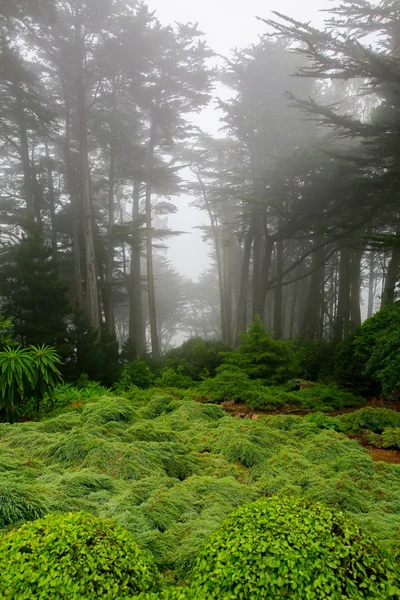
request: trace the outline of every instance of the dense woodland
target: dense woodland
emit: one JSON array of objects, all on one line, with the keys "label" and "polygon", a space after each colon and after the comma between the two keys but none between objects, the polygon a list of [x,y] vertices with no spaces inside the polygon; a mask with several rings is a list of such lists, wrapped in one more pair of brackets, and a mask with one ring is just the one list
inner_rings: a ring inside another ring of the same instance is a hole
[{"label": "dense woodland", "polygon": [[[127,0],[0,0],[0,597],[6,599],[216,599],[373,600],[400,599],[400,415],[400,6],[397,0],[343,0],[325,12],[325,24],[318,28],[279,13],[259,15],[265,31],[257,43],[221,58],[208,46],[207,37],[194,23],[163,24],[143,1]],[[197,278],[185,278],[166,256],[170,238],[187,232],[184,217],[179,232],[169,226],[169,216],[180,213],[183,202],[197,208],[201,233],[209,251],[209,267]],[[213,133],[201,130],[199,116],[213,107],[219,113],[221,129]]]}]

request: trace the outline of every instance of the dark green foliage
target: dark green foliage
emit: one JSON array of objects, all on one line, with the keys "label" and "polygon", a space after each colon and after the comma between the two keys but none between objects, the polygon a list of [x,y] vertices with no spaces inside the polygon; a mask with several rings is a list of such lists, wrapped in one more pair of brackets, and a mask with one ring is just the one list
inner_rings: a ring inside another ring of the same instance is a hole
[{"label": "dark green foliage", "polygon": [[262,499],[253,504],[244,506],[226,520],[207,543],[197,560],[193,572],[193,583],[203,590],[207,598],[240,598],[249,599],[282,598],[319,600],[324,599],[337,600],[346,598],[380,600],[400,596],[399,580],[394,563],[377,545],[375,541],[363,532],[358,526],[342,513],[319,504],[294,497]]},{"label": "dark green foliage", "polygon": [[228,351],[229,347],[221,341],[213,340],[204,340],[198,337],[187,340],[179,347],[168,351],[165,356],[166,366],[174,368],[183,367],[187,375],[196,381],[208,376],[214,376],[217,368],[222,364],[222,358],[220,353]]},{"label": "dark green foliage", "polygon": [[13,324],[12,319],[6,317],[0,314],[0,349],[4,349],[5,346],[10,346],[12,341],[13,334],[14,328]]},{"label": "dark green foliage", "polygon": [[300,337],[295,340],[294,345],[298,366],[298,376],[303,379],[307,380],[316,381],[322,377],[330,375],[332,370],[331,366],[333,350],[332,345],[324,339],[309,340]]},{"label": "dark green foliage", "polygon": [[2,599],[15,598],[23,600],[64,598],[80,600],[100,598],[111,599],[128,598],[142,591],[156,591],[159,586],[159,576],[150,558],[142,552],[130,534],[118,526],[86,513],[63,515],[51,515],[22,527],[3,536],[0,541],[0,591]]},{"label": "dark green foliage", "polygon": [[371,382],[379,383],[383,393],[387,397],[398,397],[400,393],[400,373],[398,357],[400,352],[400,301],[384,308],[362,324],[356,331],[339,345],[336,356],[337,376],[346,383],[354,379],[363,382],[364,387],[371,387]]},{"label": "dark green foliage", "polygon": [[110,387],[117,381],[121,371],[121,366],[119,362],[119,351],[118,342],[103,328],[99,331],[95,330],[89,326],[84,316],[80,314],[75,314],[73,323],[68,333],[68,341],[71,347],[75,350],[73,354],[69,359],[63,371],[67,379],[75,381],[84,373],[92,380],[99,382],[103,385]]},{"label": "dark green foliage", "polygon": [[239,346],[235,352],[222,353],[224,363],[238,368],[244,371],[248,375],[250,379],[260,379],[269,384],[274,384],[286,381],[296,374],[296,358],[293,346],[290,342],[279,340],[273,340],[272,336],[266,331],[260,318],[256,317],[253,324],[251,325],[246,333],[242,335],[241,342]]},{"label": "dark green foliage", "polygon": [[19,342],[23,345],[43,345],[55,346],[61,354],[65,356],[65,351],[67,331],[66,319],[70,312],[67,294],[68,287],[60,278],[58,266],[53,257],[51,248],[45,244],[43,232],[39,227],[34,227],[22,241],[10,250],[10,260],[2,267],[0,275],[0,293],[4,301],[2,308],[3,314],[12,319],[14,327],[14,334]]},{"label": "dark green foliage", "polygon": [[128,392],[132,386],[143,389],[147,389],[151,386],[153,379],[152,373],[146,363],[142,358],[134,360],[123,367],[120,377],[116,385],[116,392]]}]

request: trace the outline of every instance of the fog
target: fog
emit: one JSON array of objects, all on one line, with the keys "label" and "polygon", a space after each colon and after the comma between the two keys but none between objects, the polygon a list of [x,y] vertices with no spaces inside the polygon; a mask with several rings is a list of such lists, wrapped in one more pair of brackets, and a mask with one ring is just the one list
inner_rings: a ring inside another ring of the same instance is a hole
[{"label": "fog", "polygon": [[[255,42],[266,32],[266,26],[256,18],[265,18],[271,15],[272,11],[277,11],[303,21],[311,21],[318,25],[324,20],[320,11],[328,8],[331,3],[327,0],[309,0],[302,2],[295,0],[272,1],[254,0],[243,1],[239,0],[150,0],[149,5],[166,24],[173,22],[198,22],[211,48],[218,54],[228,57],[232,49],[246,47]],[[194,279],[210,265],[209,248],[202,240],[202,234],[195,228],[204,222],[204,216],[189,205],[190,198],[183,195],[174,200],[179,208],[179,213],[168,218],[170,228],[179,231],[186,231],[186,235],[174,238],[169,244],[168,256],[171,261],[182,274]],[[214,134],[218,134],[220,114],[214,105],[204,110],[195,121],[201,128]],[[220,87],[216,87],[215,96],[224,92]]]}]

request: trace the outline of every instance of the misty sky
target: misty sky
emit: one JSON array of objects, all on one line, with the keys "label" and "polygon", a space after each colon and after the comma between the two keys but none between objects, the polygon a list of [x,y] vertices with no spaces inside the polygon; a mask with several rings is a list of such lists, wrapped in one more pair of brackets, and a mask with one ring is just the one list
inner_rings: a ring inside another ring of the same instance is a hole
[{"label": "misty sky", "polygon": [[[302,21],[322,22],[323,15],[317,14],[319,10],[329,8],[330,0],[147,0],[151,9],[155,9],[158,17],[166,23],[195,21],[206,35],[208,43],[214,51],[227,56],[232,48],[241,48],[257,41],[259,35],[265,31],[265,25],[256,20],[256,16],[263,17],[271,17],[271,11],[276,10]],[[180,212],[168,219],[172,229],[189,232],[171,241],[168,257],[181,273],[195,279],[209,265],[208,248],[202,241],[200,232],[193,227],[206,221],[205,215],[188,206],[189,198],[182,196],[176,200]],[[199,121],[199,125],[209,131],[218,131],[218,117],[208,109]]]}]

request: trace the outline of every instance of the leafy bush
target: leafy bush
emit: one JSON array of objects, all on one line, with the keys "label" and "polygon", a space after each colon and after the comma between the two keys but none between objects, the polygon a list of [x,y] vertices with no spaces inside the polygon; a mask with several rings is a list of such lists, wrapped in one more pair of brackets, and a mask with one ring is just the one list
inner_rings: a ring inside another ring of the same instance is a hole
[{"label": "leafy bush", "polygon": [[183,367],[187,375],[196,381],[202,379],[206,376],[214,376],[217,368],[221,365],[222,361],[221,353],[231,349],[221,341],[213,340],[204,340],[198,336],[185,341],[182,345],[167,352],[165,356],[165,366],[175,369],[179,367]]},{"label": "leafy bush", "polygon": [[141,594],[135,597],[131,600],[206,600],[201,591],[193,588],[174,587],[172,588],[167,588],[158,594]]},{"label": "leafy bush", "polygon": [[293,393],[299,400],[300,405],[305,408],[309,408],[315,410],[323,410],[327,411],[347,407],[355,407],[364,403],[364,399],[351,393],[332,384],[327,385],[321,384],[314,384]]},{"label": "leafy bush", "polygon": [[383,393],[387,398],[400,395],[400,371],[398,365],[398,358],[400,350],[400,301],[389,306],[384,308],[367,320],[352,334],[346,338],[338,347],[335,361],[337,366],[336,373],[339,378],[346,383],[356,380],[365,389],[372,386],[371,381],[380,384]]},{"label": "leafy bush", "polygon": [[139,358],[124,366],[119,379],[115,387],[117,392],[129,392],[130,388],[135,387],[144,389],[148,388],[152,385],[153,379],[152,373],[144,360]]},{"label": "leafy bush", "polygon": [[159,576],[150,558],[141,551],[131,535],[120,527],[86,513],[76,513],[65,515],[52,515],[25,525],[3,536],[0,541],[0,591],[2,599],[13,598],[30,600],[34,598],[54,600],[54,598],[85,599],[103,598],[108,599],[126,598],[143,591],[156,591],[159,587]]},{"label": "leafy bush", "polygon": [[217,369],[217,375],[213,379],[209,378],[205,380],[198,386],[194,392],[194,396],[204,401],[216,403],[225,401],[250,402],[252,398],[258,397],[259,392],[263,387],[262,382],[251,381],[247,373],[237,367],[229,365],[223,365]]},{"label": "leafy bush", "polygon": [[194,382],[189,376],[185,375],[185,369],[181,366],[176,369],[165,367],[167,368],[162,369],[158,377],[155,382],[155,387],[170,388],[177,388],[186,389],[192,386]]},{"label": "leafy bush", "polygon": [[341,417],[343,423],[346,431],[352,433],[359,433],[365,430],[369,430],[375,433],[381,434],[387,427],[400,427],[400,414],[394,411],[383,408],[366,407],[364,408]]},{"label": "leafy bush", "polygon": [[292,497],[264,499],[242,507],[225,521],[201,551],[193,571],[193,582],[210,598],[246,598],[254,600],[269,598],[282,598],[318,600],[325,598],[332,600],[343,598],[381,600],[398,595],[400,582],[393,562],[377,545],[374,540],[362,532],[358,526],[341,513],[317,503]]},{"label": "leafy bush", "polygon": [[236,351],[232,352],[226,352],[222,354],[224,363],[238,368],[245,372],[251,379],[259,379],[268,384],[277,384],[288,380],[295,375],[297,369],[296,358],[291,342],[279,340],[273,340],[270,334],[265,329],[260,318],[256,317],[253,323],[245,334],[242,335],[240,344]]}]

